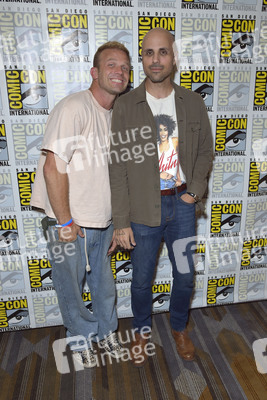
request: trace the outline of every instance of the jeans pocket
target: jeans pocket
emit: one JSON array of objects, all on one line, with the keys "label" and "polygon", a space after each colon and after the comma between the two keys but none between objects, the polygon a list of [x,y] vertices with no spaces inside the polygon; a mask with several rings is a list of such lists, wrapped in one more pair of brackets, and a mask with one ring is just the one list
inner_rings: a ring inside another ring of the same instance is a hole
[{"label": "jeans pocket", "polygon": [[194,207],[196,203],[195,202],[191,203],[185,201],[180,197],[182,196],[178,196],[178,200],[183,204],[190,207]]}]

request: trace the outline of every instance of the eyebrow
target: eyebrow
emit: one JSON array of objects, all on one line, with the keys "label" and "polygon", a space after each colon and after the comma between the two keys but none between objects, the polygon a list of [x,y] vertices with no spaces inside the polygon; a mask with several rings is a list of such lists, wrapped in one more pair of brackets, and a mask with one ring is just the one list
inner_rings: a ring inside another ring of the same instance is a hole
[{"label": "eyebrow", "polygon": [[[109,58],[105,61],[107,62],[112,61],[117,61],[117,59],[115,58],[111,58],[113,57]],[[129,65],[131,64],[127,61],[127,62],[124,63],[128,65]]]}]

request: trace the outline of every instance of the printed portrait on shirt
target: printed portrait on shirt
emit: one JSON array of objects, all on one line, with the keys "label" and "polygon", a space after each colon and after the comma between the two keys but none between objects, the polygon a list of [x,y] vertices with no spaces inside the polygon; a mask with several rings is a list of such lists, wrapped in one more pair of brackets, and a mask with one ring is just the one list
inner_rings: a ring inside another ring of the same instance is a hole
[{"label": "printed portrait on shirt", "polygon": [[179,172],[178,151],[178,133],[176,125],[176,121],[169,115],[165,114],[160,114],[155,116],[155,120],[157,128],[157,134],[158,152],[159,160],[160,180],[161,190],[172,188],[181,185],[182,183],[181,177]]}]

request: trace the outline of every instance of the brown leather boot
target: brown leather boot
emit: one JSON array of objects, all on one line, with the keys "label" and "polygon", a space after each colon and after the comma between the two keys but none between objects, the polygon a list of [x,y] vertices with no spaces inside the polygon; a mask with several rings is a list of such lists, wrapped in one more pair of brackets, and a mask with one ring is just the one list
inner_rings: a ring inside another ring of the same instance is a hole
[{"label": "brown leather boot", "polygon": [[194,360],[195,350],[194,346],[190,338],[186,329],[182,331],[178,331],[172,330],[172,334],[174,338],[176,344],[176,348],[178,353],[183,359],[187,361],[191,361]]},{"label": "brown leather boot", "polygon": [[145,350],[146,344],[148,343],[151,336],[151,333],[145,333],[139,334],[141,333],[135,333],[135,337],[131,344],[131,351],[130,349],[131,356],[131,360],[134,366],[137,367],[142,367],[146,362],[148,358],[148,354]]}]

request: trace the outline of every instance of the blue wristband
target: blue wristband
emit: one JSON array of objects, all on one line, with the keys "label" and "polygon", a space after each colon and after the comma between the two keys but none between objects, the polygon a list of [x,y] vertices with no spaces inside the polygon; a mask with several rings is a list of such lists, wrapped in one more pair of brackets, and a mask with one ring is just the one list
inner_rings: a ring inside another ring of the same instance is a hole
[{"label": "blue wristband", "polygon": [[72,217],[69,221],[61,225],[60,224],[56,224],[55,226],[56,228],[60,228],[68,226],[72,224],[73,222]]}]

